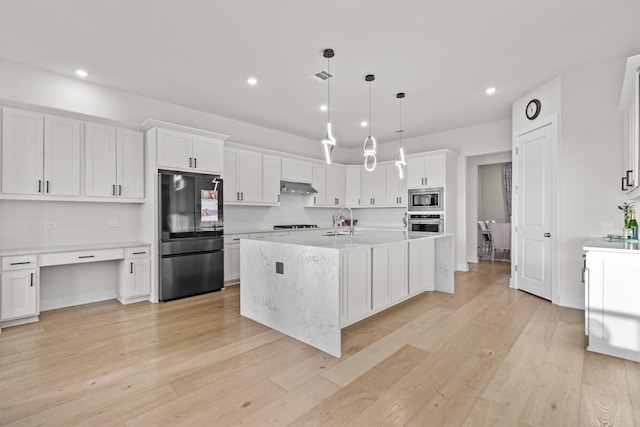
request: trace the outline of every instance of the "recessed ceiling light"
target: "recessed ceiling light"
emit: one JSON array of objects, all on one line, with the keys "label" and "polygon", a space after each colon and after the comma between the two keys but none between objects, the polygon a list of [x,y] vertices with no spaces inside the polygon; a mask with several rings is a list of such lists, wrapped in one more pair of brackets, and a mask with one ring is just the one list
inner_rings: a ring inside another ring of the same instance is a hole
[{"label": "recessed ceiling light", "polygon": [[85,70],[81,69],[77,69],[76,68],[75,73],[78,77],[80,77],[84,78],[88,76],[88,74]]},{"label": "recessed ceiling light", "polygon": [[327,111],[328,107],[327,105],[321,105],[320,108],[321,111]]},{"label": "recessed ceiling light", "polygon": [[250,86],[254,86],[256,85],[258,81],[257,78],[253,77],[249,77],[247,80],[247,82]]},{"label": "recessed ceiling light", "polygon": [[365,127],[369,124],[368,123],[367,121],[363,121],[360,123],[361,127]]},{"label": "recessed ceiling light", "polygon": [[488,87],[485,92],[486,92],[487,95],[492,95],[496,93],[496,88],[494,87]]}]

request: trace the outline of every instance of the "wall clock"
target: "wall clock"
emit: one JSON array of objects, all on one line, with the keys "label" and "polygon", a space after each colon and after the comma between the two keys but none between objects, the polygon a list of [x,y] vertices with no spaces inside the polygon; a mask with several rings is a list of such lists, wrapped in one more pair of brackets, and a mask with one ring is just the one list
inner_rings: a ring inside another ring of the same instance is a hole
[{"label": "wall clock", "polygon": [[533,120],[538,117],[539,114],[541,109],[541,104],[539,100],[537,99],[533,99],[527,104],[525,112],[526,116],[529,120]]}]

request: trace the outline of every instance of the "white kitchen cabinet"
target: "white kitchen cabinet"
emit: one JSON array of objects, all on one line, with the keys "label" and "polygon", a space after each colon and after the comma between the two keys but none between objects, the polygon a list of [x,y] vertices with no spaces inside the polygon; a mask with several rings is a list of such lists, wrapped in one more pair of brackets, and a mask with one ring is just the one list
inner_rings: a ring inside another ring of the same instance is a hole
[{"label": "white kitchen cabinet", "polygon": [[344,166],[330,165],[332,166],[327,166],[326,183],[326,197],[325,202],[329,205],[335,205],[340,206],[345,204],[346,200],[346,172]]},{"label": "white kitchen cabinet", "polygon": [[1,303],[0,308],[0,321],[5,321],[28,317],[37,316],[39,313],[39,271],[36,260],[34,256],[28,256],[24,257],[11,257],[3,258],[3,270],[1,275],[0,292]]},{"label": "white kitchen cabinet", "polygon": [[283,157],[282,160],[282,180],[296,182],[311,183],[313,178],[313,169],[311,161],[310,162]]},{"label": "white kitchen cabinet", "polygon": [[624,158],[621,182],[621,190],[627,193],[629,198],[634,198],[640,195],[640,109],[640,55],[627,58],[627,63],[620,100],[620,107],[624,113]]},{"label": "white kitchen cabinet", "polygon": [[92,123],[86,123],[85,150],[85,192],[88,197],[96,197],[127,198],[140,199],[144,198],[144,145],[143,134],[137,131]]},{"label": "white kitchen cabinet", "polygon": [[230,234],[224,236],[224,280],[226,284],[238,282],[240,277],[240,240],[244,238],[249,238],[249,234]]},{"label": "white kitchen cabinet", "polygon": [[324,205],[328,203],[326,199],[326,189],[327,169],[325,165],[318,164],[314,163],[312,166],[312,179],[311,186],[318,192],[312,195],[313,203],[314,206],[320,206]]},{"label": "white kitchen cabinet", "polygon": [[262,154],[262,181],[263,187],[262,202],[265,204],[278,205],[280,201],[280,191],[281,169],[281,158],[277,156]]},{"label": "white kitchen cabinet", "polygon": [[637,303],[640,299],[640,289],[637,282],[640,275],[640,253],[614,253],[595,251],[588,251],[586,255],[586,281],[585,303],[587,319],[588,350],[606,354],[640,362],[640,307]]},{"label": "white kitchen cabinet", "polygon": [[407,159],[407,184],[408,188],[425,187],[438,187],[444,185],[444,180],[445,154],[441,153],[435,154],[412,157]]},{"label": "white kitchen cabinet", "polygon": [[80,158],[82,121],[75,120],[16,109],[3,108],[2,146],[2,192],[6,194],[65,196],[80,196]]},{"label": "white kitchen cabinet", "polygon": [[400,242],[395,244],[380,246],[374,246],[372,250],[372,305],[374,311],[386,307],[403,299],[408,296],[407,268],[407,248],[408,246],[406,242]]},{"label": "white kitchen cabinet", "polygon": [[150,279],[150,248],[147,246],[142,247],[128,248],[125,252],[124,262],[122,264],[121,277],[118,285],[117,298],[121,303],[126,304],[137,302],[149,299],[151,286]]},{"label": "white kitchen cabinet", "polygon": [[346,195],[345,193],[346,206],[355,207],[360,205],[361,195],[361,168],[359,167],[347,166],[345,172],[345,181]]},{"label": "white kitchen cabinet", "polygon": [[399,179],[398,167],[394,164],[389,164],[384,167],[386,175],[386,204],[392,206],[407,206],[407,198],[406,179]]},{"label": "white kitchen cabinet", "polygon": [[360,206],[370,206],[379,205],[384,206],[386,201],[386,172],[384,167],[377,167],[374,171],[370,172],[366,171],[363,167],[361,170],[361,191]]},{"label": "white kitchen cabinet", "polygon": [[230,204],[262,204],[263,193],[262,158],[262,154],[245,150],[227,149],[224,151],[225,167],[226,170],[224,184],[224,202]]},{"label": "white kitchen cabinet", "polygon": [[174,170],[179,170],[221,175],[223,174],[224,142],[218,139],[172,130],[159,128],[157,131],[157,163],[159,168],[164,168]]},{"label": "white kitchen cabinet", "polygon": [[408,250],[409,264],[408,271],[409,292],[411,295],[419,293],[423,291],[435,289],[435,252],[434,239],[421,239],[408,242]]},{"label": "white kitchen cabinet", "polygon": [[366,317],[372,311],[371,300],[371,252],[370,248],[346,251],[340,254],[341,260],[341,283],[343,296],[342,301],[342,327]]}]

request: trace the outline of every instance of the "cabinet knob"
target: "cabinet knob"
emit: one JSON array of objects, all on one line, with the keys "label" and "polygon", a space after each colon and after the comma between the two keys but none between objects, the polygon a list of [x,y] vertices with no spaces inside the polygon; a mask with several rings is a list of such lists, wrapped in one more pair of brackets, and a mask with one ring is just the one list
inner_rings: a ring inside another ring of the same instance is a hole
[{"label": "cabinet knob", "polygon": [[545,233],[544,232],[544,236],[545,238],[549,238],[551,237],[551,233],[547,233],[549,232]]}]

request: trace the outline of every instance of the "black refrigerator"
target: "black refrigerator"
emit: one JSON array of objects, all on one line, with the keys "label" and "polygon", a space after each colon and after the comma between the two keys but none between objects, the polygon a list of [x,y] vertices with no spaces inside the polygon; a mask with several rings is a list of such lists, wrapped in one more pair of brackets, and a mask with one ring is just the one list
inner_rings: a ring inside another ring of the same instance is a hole
[{"label": "black refrigerator", "polygon": [[181,173],[175,172],[161,172],[158,177],[159,183],[159,237],[159,300],[166,301],[221,290],[224,284],[223,197],[223,182],[218,176]]}]

